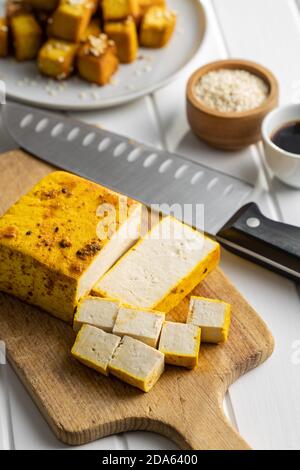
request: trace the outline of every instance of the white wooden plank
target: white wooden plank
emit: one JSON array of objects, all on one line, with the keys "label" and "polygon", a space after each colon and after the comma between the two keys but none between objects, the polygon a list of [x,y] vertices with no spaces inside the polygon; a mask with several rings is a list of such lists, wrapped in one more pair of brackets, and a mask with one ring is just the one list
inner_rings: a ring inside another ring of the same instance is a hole
[{"label": "white wooden plank", "polygon": [[[300,383],[299,366],[292,361],[293,347],[298,338],[300,329],[299,302],[294,284],[266,270],[263,274],[248,262],[247,269],[241,269],[238,260],[228,264],[226,260],[230,255],[225,253],[226,268],[241,290],[263,316],[275,336],[276,346],[275,354],[268,363],[239,381],[232,387],[230,392],[240,432],[244,435],[255,448],[284,448],[295,449],[299,447],[300,435],[300,424],[296,417],[299,412],[299,403]],[[230,55],[259,61],[270,67],[280,79],[283,101],[291,100],[293,91],[293,81],[300,73],[299,65],[291,52],[300,39],[299,30],[294,3],[284,0],[253,0],[249,2],[241,2],[237,0],[213,0],[221,30],[226,40],[226,46]],[[296,223],[300,223],[299,212],[295,210],[299,203],[299,192],[293,191],[274,181],[268,176],[274,201],[274,209],[277,213],[277,217]]]}]

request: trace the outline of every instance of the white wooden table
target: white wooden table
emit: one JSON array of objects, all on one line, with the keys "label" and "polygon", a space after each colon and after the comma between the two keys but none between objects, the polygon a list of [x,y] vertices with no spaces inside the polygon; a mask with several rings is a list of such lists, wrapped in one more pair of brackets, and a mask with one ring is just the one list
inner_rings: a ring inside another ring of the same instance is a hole
[{"label": "white wooden table", "polygon": [[[185,84],[190,73],[199,66],[210,61],[231,56],[255,60],[269,67],[279,78],[281,86],[281,102],[300,101],[300,0],[203,0],[208,16],[208,30],[203,46],[195,59],[176,82],[166,88],[126,106],[105,111],[78,114],[77,117],[140,140],[181,153],[188,157],[242,178],[256,184],[259,191],[258,201],[266,215],[300,226],[300,191],[292,190],[275,181],[265,165],[261,146],[256,146],[237,154],[224,154],[208,148],[197,140],[189,131],[185,115]],[[254,449],[300,449],[300,292],[293,283],[264,269],[223,251],[222,268],[266,321],[275,336],[276,348],[274,355],[266,364],[248,374],[231,387],[225,401],[225,409],[231,421]],[[8,367],[10,413],[8,411],[3,377],[0,373],[0,438],[2,432],[4,448],[9,446],[10,420],[12,424],[11,445],[18,449],[57,449],[67,447],[57,441],[16,376]],[[175,449],[174,444],[159,436],[148,433],[136,432],[106,438],[82,447],[92,449]],[[14,146],[0,127],[0,151],[4,151]]]}]

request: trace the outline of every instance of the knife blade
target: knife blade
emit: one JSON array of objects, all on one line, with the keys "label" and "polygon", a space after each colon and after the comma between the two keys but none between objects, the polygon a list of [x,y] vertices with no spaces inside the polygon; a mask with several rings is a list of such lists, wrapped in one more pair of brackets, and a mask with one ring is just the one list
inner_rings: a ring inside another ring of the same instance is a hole
[{"label": "knife blade", "polygon": [[[57,167],[94,181],[135,199],[165,214],[171,214],[188,224],[213,236],[230,250],[295,280],[300,281],[300,228],[272,221],[264,216],[254,202],[243,205],[253,192],[253,186],[239,179],[214,170],[179,155],[155,148],[62,115],[10,102],[3,106],[3,122],[8,132],[19,146],[39,158]],[[205,212],[204,217],[199,216],[203,207]]]}]

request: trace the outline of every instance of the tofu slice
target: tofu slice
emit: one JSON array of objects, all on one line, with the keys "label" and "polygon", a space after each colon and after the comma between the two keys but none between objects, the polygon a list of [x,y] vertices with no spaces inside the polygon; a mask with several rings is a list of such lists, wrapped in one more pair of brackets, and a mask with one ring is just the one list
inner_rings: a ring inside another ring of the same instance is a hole
[{"label": "tofu slice", "polygon": [[146,308],[163,312],[168,312],[174,307],[205,278],[207,274],[217,266],[220,256],[220,245],[172,217],[166,217],[135,245],[113,266],[111,270],[98,281],[92,290],[95,295],[117,299],[125,306],[142,309]]},{"label": "tofu slice", "polygon": [[96,297],[89,296],[82,299],[78,305],[76,313],[74,317],[74,321],[73,326],[74,331],[78,332],[83,325],[86,324],[99,328],[107,332],[112,332],[117,316],[119,308],[119,303],[113,300]]},{"label": "tofu slice", "polygon": [[150,391],[162,374],[164,370],[164,355],[157,350],[137,340],[127,336],[125,336],[121,342],[109,364],[109,372],[113,375],[127,383],[136,387],[145,392]]},{"label": "tofu slice", "polygon": [[222,301],[193,296],[190,300],[190,305],[187,323],[199,326],[202,332],[202,342],[211,343],[221,343],[227,340],[229,332],[231,315],[231,305]]},{"label": "tofu slice", "polygon": [[88,294],[95,283],[139,237],[141,221],[141,204],[118,194],[92,182],[68,173],[59,171],[49,174],[7,211],[0,221],[0,289],[47,311],[55,316],[72,324],[74,313],[80,299]]},{"label": "tofu slice", "polygon": [[82,363],[106,376],[109,376],[108,367],[109,363],[120,342],[120,337],[107,333],[100,329],[89,325],[83,325],[78,334],[75,342],[71,351],[71,353],[76,359]]},{"label": "tofu slice", "polygon": [[156,348],[163,324],[165,320],[165,314],[160,312],[140,310],[122,307],[121,307],[118,313],[113,329],[113,333],[122,337],[126,335],[136,339],[154,348]]},{"label": "tofu slice", "polygon": [[191,324],[187,324],[171,322],[165,322],[163,326],[159,346],[159,351],[165,355],[165,362],[172,365],[184,367],[192,369],[198,365],[198,361],[201,337],[201,329],[197,326]]}]

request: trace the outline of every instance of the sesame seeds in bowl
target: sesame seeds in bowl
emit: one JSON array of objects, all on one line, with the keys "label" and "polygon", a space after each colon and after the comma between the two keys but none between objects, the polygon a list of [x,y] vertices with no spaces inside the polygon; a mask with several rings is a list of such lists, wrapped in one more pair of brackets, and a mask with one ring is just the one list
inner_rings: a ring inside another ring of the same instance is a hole
[{"label": "sesame seeds in bowl", "polygon": [[278,105],[279,90],[278,83],[272,72],[260,65],[251,61],[230,59],[230,60],[217,61],[206,65],[197,70],[190,78],[187,87],[187,115],[190,126],[194,133],[204,141],[212,146],[225,150],[238,150],[257,142],[261,139],[261,124],[266,114]]}]

